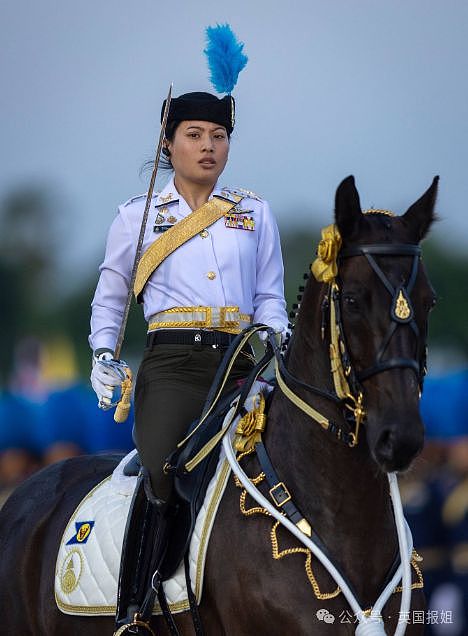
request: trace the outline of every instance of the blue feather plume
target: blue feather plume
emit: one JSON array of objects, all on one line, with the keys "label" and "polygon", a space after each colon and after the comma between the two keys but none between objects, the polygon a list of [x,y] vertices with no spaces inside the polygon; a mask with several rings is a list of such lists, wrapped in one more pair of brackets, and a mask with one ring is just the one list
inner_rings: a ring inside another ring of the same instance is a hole
[{"label": "blue feather plume", "polygon": [[248,60],[247,56],[243,53],[244,44],[238,41],[229,24],[219,25],[219,24],[214,27],[206,27],[207,47],[204,52],[207,56],[211,82],[217,92],[230,94],[237,82],[238,76],[240,72],[246,65]]}]

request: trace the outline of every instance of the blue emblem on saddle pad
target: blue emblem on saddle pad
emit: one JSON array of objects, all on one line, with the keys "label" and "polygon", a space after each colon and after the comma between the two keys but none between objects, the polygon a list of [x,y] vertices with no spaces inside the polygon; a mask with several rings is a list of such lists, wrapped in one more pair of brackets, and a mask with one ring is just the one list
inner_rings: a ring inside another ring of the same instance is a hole
[{"label": "blue emblem on saddle pad", "polygon": [[82,522],[75,522],[76,531],[74,535],[65,545],[81,544],[85,544],[89,537],[93,528],[95,521],[84,521]]}]

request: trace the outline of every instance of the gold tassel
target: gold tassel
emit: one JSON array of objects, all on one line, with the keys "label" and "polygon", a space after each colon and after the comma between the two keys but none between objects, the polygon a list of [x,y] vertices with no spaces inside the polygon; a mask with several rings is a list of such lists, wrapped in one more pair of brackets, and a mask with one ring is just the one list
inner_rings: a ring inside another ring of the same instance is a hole
[{"label": "gold tassel", "polygon": [[132,374],[130,368],[127,367],[126,370],[127,377],[122,383],[121,388],[122,392],[121,397],[116,407],[114,415],[114,419],[117,423],[121,423],[125,422],[128,416],[131,406],[132,384]]},{"label": "gold tassel", "polygon": [[261,441],[261,435],[264,431],[266,426],[266,414],[264,413],[265,403],[265,399],[262,393],[258,393],[256,397],[258,404],[250,411],[239,420],[236,429],[236,434],[234,440],[234,447],[239,452],[246,452],[253,448],[257,442]]}]

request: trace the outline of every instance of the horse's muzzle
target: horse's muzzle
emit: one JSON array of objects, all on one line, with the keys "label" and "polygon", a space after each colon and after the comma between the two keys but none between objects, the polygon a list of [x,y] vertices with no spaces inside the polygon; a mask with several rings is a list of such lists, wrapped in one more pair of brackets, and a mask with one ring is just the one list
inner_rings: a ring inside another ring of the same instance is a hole
[{"label": "horse's muzzle", "polygon": [[414,421],[399,422],[379,427],[374,444],[369,440],[373,456],[381,469],[385,472],[405,471],[408,468],[415,457],[421,452],[424,441],[424,431],[422,423],[419,417]]}]

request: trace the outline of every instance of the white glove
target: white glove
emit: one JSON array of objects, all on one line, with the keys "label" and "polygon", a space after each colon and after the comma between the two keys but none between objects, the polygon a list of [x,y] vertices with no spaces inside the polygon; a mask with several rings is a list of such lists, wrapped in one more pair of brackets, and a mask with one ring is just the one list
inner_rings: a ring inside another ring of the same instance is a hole
[{"label": "white glove", "polygon": [[109,350],[101,350],[96,351],[93,355],[93,365],[91,375],[91,384],[98,398],[98,404],[99,408],[106,410],[111,408],[117,404],[120,398],[120,390],[123,380],[126,380],[128,365],[123,361],[117,361],[113,359],[113,352]]},{"label": "white glove", "polygon": [[[276,340],[279,347],[284,341],[286,337],[287,330],[282,326],[276,327],[273,325],[267,325],[274,329],[274,334],[275,332]],[[266,330],[258,333],[260,340],[264,343],[266,342],[268,335]]]}]

